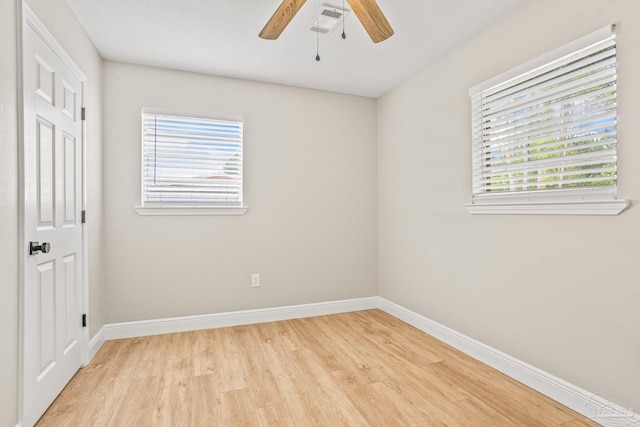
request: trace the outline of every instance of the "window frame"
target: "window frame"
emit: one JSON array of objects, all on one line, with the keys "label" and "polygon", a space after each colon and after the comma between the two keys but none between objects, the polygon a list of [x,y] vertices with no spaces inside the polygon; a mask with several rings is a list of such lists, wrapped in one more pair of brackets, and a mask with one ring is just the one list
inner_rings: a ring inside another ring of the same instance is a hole
[{"label": "window frame", "polygon": [[141,138],[140,142],[141,146],[140,168],[140,205],[134,207],[135,212],[143,216],[197,216],[220,215],[243,215],[249,208],[245,205],[244,170],[244,159],[242,159],[240,170],[241,180],[240,202],[238,206],[228,206],[217,204],[213,202],[203,202],[191,203],[184,201],[170,202],[172,201],[150,202],[144,200],[145,196],[144,190],[145,182],[144,124],[145,116],[150,115],[172,116],[192,120],[201,120],[221,122],[232,122],[240,125],[241,132],[240,151],[242,157],[244,157],[244,120],[242,116],[217,115],[202,114],[190,112],[146,107],[141,110],[140,117],[141,128],[140,132]]},{"label": "window frame", "polygon": [[[472,214],[545,214],[568,215],[617,215],[630,205],[628,201],[617,198],[617,190],[615,185],[604,187],[584,187],[561,189],[525,191],[508,191],[497,193],[477,192],[479,181],[482,177],[482,165],[473,159],[481,155],[483,142],[481,105],[481,94],[494,88],[507,87],[536,76],[538,72],[553,63],[560,63],[565,57],[569,57],[584,49],[607,40],[615,40],[615,25],[609,25],[486,81],[470,89],[472,120],[472,192],[473,198],[471,203],[465,204],[467,211]],[[616,155],[620,154],[616,146]]]}]

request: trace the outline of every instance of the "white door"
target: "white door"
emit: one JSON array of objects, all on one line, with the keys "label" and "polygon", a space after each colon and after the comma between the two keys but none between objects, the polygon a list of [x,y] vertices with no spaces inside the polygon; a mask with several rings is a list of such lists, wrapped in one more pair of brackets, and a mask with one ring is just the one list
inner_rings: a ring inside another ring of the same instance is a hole
[{"label": "white door", "polygon": [[[25,23],[23,42],[24,134],[24,259],[23,303],[22,406],[23,425],[30,426],[36,422],[81,366],[83,337],[82,326],[83,288],[82,182],[83,134],[81,112],[83,83],[29,24]],[[31,254],[29,246],[41,246]]]}]

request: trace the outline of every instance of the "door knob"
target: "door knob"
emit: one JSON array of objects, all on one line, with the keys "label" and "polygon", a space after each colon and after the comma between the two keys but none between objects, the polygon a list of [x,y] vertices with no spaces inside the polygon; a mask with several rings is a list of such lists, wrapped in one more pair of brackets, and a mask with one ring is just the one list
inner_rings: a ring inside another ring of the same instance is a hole
[{"label": "door knob", "polygon": [[30,255],[34,255],[39,253],[40,251],[45,254],[50,252],[51,245],[47,242],[42,242],[44,243],[40,244],[37,242],[30,242],[30,246],[29,249]]}]

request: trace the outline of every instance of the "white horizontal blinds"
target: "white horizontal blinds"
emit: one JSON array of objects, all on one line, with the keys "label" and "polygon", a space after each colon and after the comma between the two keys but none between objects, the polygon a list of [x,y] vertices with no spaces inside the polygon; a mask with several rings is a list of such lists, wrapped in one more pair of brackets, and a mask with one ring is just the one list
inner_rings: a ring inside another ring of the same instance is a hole
[{"label": "white horizontal blinds", "polygon": [[243,131],[241,122],[215,120],[143,113],[143,201],[148,204],[159,202],[177,205],[242,206],[242,153]]},{"label": "white horizontal blinds", "polygon": [[474,121],[474,150],[473,154],[474,172],[474,195],[592,187],[615,187],[617,177],[616,56],[615,39],[609,38],[520,76],[485,90],[472,97]]}]

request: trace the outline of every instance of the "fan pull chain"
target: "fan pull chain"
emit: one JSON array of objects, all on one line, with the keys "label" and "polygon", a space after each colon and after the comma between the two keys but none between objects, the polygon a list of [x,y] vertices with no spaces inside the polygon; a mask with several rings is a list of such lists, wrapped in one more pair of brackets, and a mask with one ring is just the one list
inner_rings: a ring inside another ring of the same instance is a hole
[{"label": "fan pull chain", "polygon": [[342,11],[343,15],[342,16],[342,24],[343,28],[342,35],[342,39],[346,39],[345,26],[345,0],[343,0],[343,4]]}]

